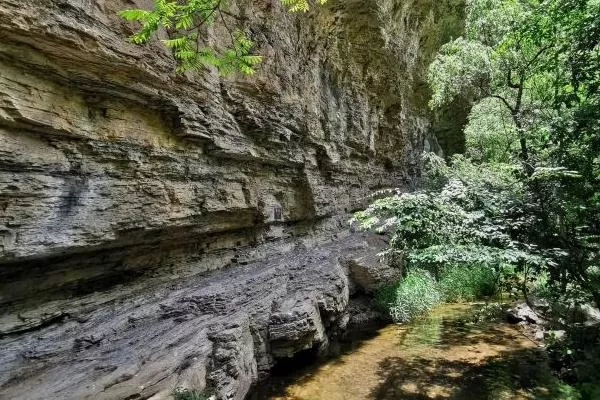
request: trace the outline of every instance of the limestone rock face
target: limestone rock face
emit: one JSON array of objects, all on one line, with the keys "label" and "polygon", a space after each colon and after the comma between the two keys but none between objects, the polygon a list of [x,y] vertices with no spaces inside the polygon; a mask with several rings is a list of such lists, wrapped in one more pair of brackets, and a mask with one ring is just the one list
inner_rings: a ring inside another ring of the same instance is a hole
[{"label": "limestone rock face", "polygon": [[[124,40],[136,27],[117,18],[118,9],[152,6],[151,0],[0,0],[0,349],[0,398],[53,399],[167,399],[175,387],[204,388],[221,399],[242,399],[258,379],[265,376],[277,357],[286,357],[304,349],[326,346],[330,336],[346,328],[351,287],[343,260],[360,257],[373,242],[347,231],[348,214],[364,205],[367,194],[382,187],[409,187],[418,179],[420,151],[428,144],[429,118],[424,76],[426,62],[442,43],[461,32],[462,3],[457,0],[329,0],[328,5],[305,15],[289,15],[276,0],[238,0],[231,7],[265,59],[254,76],[221,77],[212,70],[175,75],[173,58],[157,40],[141,47]],[[225,42],[228,32],[215,28],[205,32],[211,43]]]},{"label": "limestone rock face", "polygon": [[374,236],[362,243],[363,248],[358,257],[349,257],[342,260],[347,269],[347,273],[351,282],[351,291],[369,294],[384,286],[401,278],[402,274],[402,260],[390,260],[383,257],[381,253],[388,248],[388,242],[381,237]]}]

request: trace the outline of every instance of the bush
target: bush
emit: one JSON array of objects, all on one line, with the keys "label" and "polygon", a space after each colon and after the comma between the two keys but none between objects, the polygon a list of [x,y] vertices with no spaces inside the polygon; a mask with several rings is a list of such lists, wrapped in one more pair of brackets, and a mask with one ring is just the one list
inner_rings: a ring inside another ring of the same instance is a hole
[{"label": "bush", "polygon": [[439,282],[435,280],[429,271],[418,268],[411,268],[403,279],[391,285],[382,288],[376,293],[375,300],[378,307],[381,311],[388,312],[391,318],[396,322],[405,323],[422,314],[429,311],[435,306],[443,302],[454,302],[475,300],[493,296],[498,292],[499,274],[492,269],[485,266],[453,266],[445,268],[441,273]]},{"label": "bush", "polygon": [[474,323],[481,323],[498,321],[504,318],[504,311],[502,305],[499,303],[490,303],[482,306],[474,311],[470,318],[469,322]]},{"label": "bush", "polygon": [[380,307],[386,308],[394,322],[404,323],[430,310],[441,302],[442,298],[436,282],[428,271],[418,269],[414,269],[409,271],[403,279],[395,284],[382,289],[376,294],[376,300]]},{"label": "bush", "polygon": [[470,301],[493,296],[498,293],[498,288],[499,278],[498,273],[488,266],[480,265],[474,266],[453,266],[445,268],[440,276],[439,287],[445,301],[449,302]]}]

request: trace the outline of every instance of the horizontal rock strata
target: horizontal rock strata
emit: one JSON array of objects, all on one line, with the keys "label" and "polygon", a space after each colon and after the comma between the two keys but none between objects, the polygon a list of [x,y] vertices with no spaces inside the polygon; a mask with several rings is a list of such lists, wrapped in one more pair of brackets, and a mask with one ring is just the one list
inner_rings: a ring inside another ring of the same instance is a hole
[{"label": "horizontal rock strata", "polygon": [[261,374],[265,375],[278,357],[289,357],[302,350],[326,346],[330,335],[343,330],[348,322],[349,284],[343,265],[345,260],[378,250],[362,235],[352,234],[310,249],[302,245],[289,252],[262,261],[220,270],[204,276],[195,276],[182,281],[158,284],[153,287],[129,285],[102,294],[94,293],[79,297],[76,302],[50,302],[36,310],[44,312],[38,320],[27,314],[17,316],[24,324],[28,317],[37,324],[6,332],[0,341],[3,351],[0,356],[0,398],[57,399],[99,399],[167,397],[175,387],[206,387],[223,398],[242,399]]},{"label": "horizontal rock strata", "polygon": [[[142,47],[125,41],[136,27],[117,18],[118,9],[151,6],[151,0],[0,0],[0,349],[0,398],[53,399],[105,399],[168,398],[175,387],[208,388],[221,398],[242,399],[258,378],[265,376],[277,357],[288,357],[303,349],[326,347],[328,339],[348,324],[348,292],[368,292],[394,273],[369,266],[381,244],[347,233],[349,213],[363,206],[372,192],[385,187],[410,187],[418,180],[420,152],[437,144],[428,135],[429,124],[424,77],[426,63],[441,43],[460,33],[462,1],[388,0],[375,1],[329,0],[328,5],[305,15],[289,15],[275,0],[239,0],[230,9],[250,35],[264,60],[255,75],[222,77],[212,70],[175,74],[173,58],[157,39]],[[215,26],[205,32],[210,43],[226,43],[228,32]],[[348,273],[360,281],[349,284]]]}]

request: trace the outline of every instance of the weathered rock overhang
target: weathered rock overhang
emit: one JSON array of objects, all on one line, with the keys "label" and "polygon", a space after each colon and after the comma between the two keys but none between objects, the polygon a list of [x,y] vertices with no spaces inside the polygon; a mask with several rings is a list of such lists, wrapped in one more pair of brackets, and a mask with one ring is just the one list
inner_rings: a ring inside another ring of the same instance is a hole
[{"label": "weathered rock overhang", "polygon": [[[330,0],[328,6],[306,16],[288,15],[276,1],[242,1],[233,5],[265,60],[254,77],[220,77],[213,71],[175,75],[173,59],[157,41],[139,48],[124,40],[133,28],[116,17],[116,10],[151,4],[145,0],[0,0],[0,348],[0,398],[165,398],[176,385],[203,387],[207,384],[225,398],[242,398],[260,374],[266,374],[274,358],[327,342],[327,335],[344,326],[350,284],[338,257],[373,246],[347,233],[348,214],[364,205],[367,194],[384,187],[412,186],[418,177],[420,153],[424,146],[429,122],[423,76],[425,63],[438,46],[460,30],[461,1],[385,0],[374,2]],[[217,29],[206,33],[215,43],[223,40],[223,33]]]}]

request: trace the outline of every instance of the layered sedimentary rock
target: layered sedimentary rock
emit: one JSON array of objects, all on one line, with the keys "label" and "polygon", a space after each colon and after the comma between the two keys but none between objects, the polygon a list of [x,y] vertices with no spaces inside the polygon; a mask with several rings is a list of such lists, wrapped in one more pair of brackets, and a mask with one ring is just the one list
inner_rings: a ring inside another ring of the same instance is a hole
[{"label": "layered sedimentary rock", "polygon": [[[265,59],[254,76],[221,77],[212,70],[175,75],[173,58],[157,40],[139,47],[124,40],[136,28],[115,16],[118,9],[151,6],[151,1],[109,0],[0,0],[0,349],[0,398],[55,399],[167,398],[175,387],[207,388],[221,398],[242,399],[259,377],[265,375],[278,357],[286,357],[304,349],[326,346],[329,337],[346,326],[349,294],[348,258],[359,260],[382,247],[368,238],[347,233],[347,214],[363,205],[368,194],[382,187],[410,187],[418,177],[418,158],[426,143],[429,124],[423,75],[426,62],[441,43],[460,32],[460,1],[330,0],[327,6],[306,15],[288,15],[276,0],[239,1],[231,7]],[[227,35],[216,28],[206,33],[213,43],[223,42]]]}]

